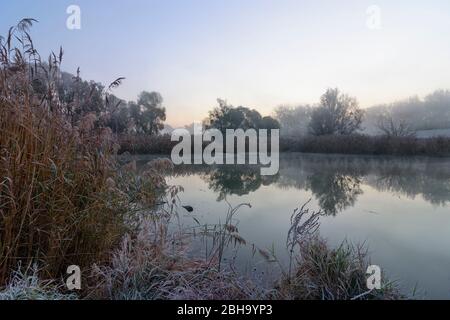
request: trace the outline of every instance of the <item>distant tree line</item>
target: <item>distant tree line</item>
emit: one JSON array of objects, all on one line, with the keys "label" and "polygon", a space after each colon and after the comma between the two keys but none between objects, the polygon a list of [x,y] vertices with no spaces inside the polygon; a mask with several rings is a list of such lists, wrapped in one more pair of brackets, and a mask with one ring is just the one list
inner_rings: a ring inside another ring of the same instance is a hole
[{"label": "distant tree line", "polygon": [[[356,133],[402,137],[412,136],[419,130],[439,129],[450,128],[450,90],[438,90],[422,99],[415,97],[389,104],[380,105],[363,110],[360,108],[357,100],[335,88],[328,88],[316,105],[302,105],[295,107],[281,106],[275,109],[274,116],[262,116],[257,110],[242,106],[235,107],[222,99],[218,99],[218,106],[211,110],[203,123],[206,128],[216,128],[224,132],[228,129],[280,129],[281,135],[290,137],[332,135],[350,135]],[[47,86],[49,74],[55,71],[44,64],[42,70],[32,83],[34,91],[49,95],[57,94],[74,126],[87,114],[95,113],[99,126],[107,126],[116,134],[156,135],[163,130],[166,119],[166,110],[163,105],[163,99],[160,93],[144,91],[140,93],[135,101],[125,101],[115,96],[112,91],[124,79],[120,78],[106,87],[99,82],[81,80],[79,68],[75,75],[61,71],[55,89]]]},{"label": "distant tree line", "polygon": [[367,109],[367,113],[364,125],[368,133],[378,133],[393,122],[397,127],[401,126],[403,130],[409,133],[422,130],[446,129],[450,128],[450,90],[437,90],[422,99],[416,96],[412,97],[389,104],[378,105]]},{"label": "distant tree line", "polygon": [[340,93],[338,89],[328,89],[321,98],[319,103],[315,105],[300,105],[295,107],[281,106],[275,109],[275,118],[280,122],[281,136],[295,137],[313,135],[317,136],[324,135],[346,135],[356,133],[361,133],[373,135],[382,135],[392,137],[405,137],[414,136],[416,131],[422,130],[445,129],[450,128],[450,90],[438,90],[422,99],[414,97],[389,104],[380,105],[362,110],[359,107],[356,99]]}]

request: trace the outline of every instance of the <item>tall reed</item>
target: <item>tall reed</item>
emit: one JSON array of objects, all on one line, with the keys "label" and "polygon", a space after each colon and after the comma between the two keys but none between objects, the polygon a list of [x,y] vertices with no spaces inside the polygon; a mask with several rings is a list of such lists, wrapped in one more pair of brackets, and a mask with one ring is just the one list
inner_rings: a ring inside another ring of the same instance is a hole
[{"label": "tall reed", "polygon": [[17,26],[12,27],[0,43],[0,284],[5,282],[11,272],[18,264],[29,265],[37,261],[48,276],[57,277],[68,265],[76,264],[82,267],[89,266],[92,262],[106,259],[110,251],[119,240],[126,229],[123,219],[127,209],[122,205],[123,195],[114,187],[114,166],[110,156],[114,150],[114,144],[109,130],[95,126],[96,115],[86,113],[79,122],[72,125],[67,116],[67,110],[78,107],[66,103],[59,99],[57,88],[63,52],[61,48],[58,55],[52,53],[44,63],[35,48],[28,30],[36,20],[24,19]]}]

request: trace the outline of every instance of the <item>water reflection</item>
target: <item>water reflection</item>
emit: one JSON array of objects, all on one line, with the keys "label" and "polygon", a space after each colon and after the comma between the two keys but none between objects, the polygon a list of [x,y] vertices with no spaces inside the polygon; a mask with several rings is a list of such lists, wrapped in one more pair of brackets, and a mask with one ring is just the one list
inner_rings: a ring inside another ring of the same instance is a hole
[{"label": "water reflection", "polygon": [[227,195],[234,195],[241,196],[249,194],[256,191],[262,186],[266,186],[275,183],[278,179],[280,175],[268,176],[264,176],[260,174],[260,168],[255,165],[214,165],[210,166],[202,165],[180,165],[174,167],[173,176],[175,177],[197,175],[201,177],[207,183],[210,190],[218,194],[217,201],[223,201]]},{"label": "water reflection", "polygon": [[360,187],[361,182],[361,178],[355,176],[339,174],[333,174],[328,173],[324,174],[314,174],[308,177],[308,186],[316,198],[321,209],[328,215],[335,215],[345,209],[354,205],[358,196],[363,193]]},{"label": "water reflection", "polygon": [[203,177],[208,183],[210,189],[219,194],[217,200],[220,201],[224,199],[228,195],[238,195],[240,196],[248,194],[257,190],[263,185],[269,185],[273,183],[277,180],[278,176],[261,176],[259,168],[248,166],[244,167],[238,166],[221,166],[216,167]]},{"label": "water reflection", "polygon": [[427,201],[434,205],[438,205],[442,206],[447,204],[450,200],[450,168],[449,164],[438,160],[430,161],[406,162],[395,162],[388,165],[379,164],[376,174],[372,174],[367,177],[367,183],[373,186],[380,191],[385,191],[402,195],[412,199],[420,195]]},{"label": "water reflection", "polygon": [[[240,233],[247,241],[265,249],[274,250],[282,263],[287,263],[289,258],[285,246],[292,210],[312,198],[310,205],[311,210],[321,209],[329,215],[321,217],[320,233],[333,246],[338,246],[345,239],[358,243],[367,243],[370,249],[372,262],[383,267],[391,279],[398,280],[406,294],[411,294],[412,288],[416,287],[429,298],[449,298],[450,279],[449,275],[450,265],[450,236],[448,229],[450,222],[449,208],[450,200],[450,158],[410,158],[320,155],[282,154],[280,158],[280,170],[277,176],[269,177],[261,176],[257,166],[176,166],[169,183],[182,185],[186,190],[180,197],[181,203],[194,206],[195,218],[204,223],[216,223],[223,220],[223,214],[228,208],[228,204],[221,200],[228,196],[229,202],[234,205],[244,202],[252,203],[252,208],[242,210],[237,217]],[[236,265],[244,271],[255,256],[250,246],[240,250]],[[153,157],[139,156],[139,164],[146,164]],[[192,224],[191,214],[185,216],[185,226]]]},{"label": "water reflection", "polygon": [[198,175],[207,183],[210,190],[217,194],[217,201],[221,201],[228,195],[246,195],[256,191],[263,186],[274,184],[281,189],[291,188],[310,191],[325,214],[330,215],[335,215],[344,210],[355,205],[359,196],[363,194],[363,185],[367,185],[379,191],[393,193],[413,199],[418,196],[434,205],[444,206],[450,202],[450,166],[448,160],[436,158],[398,158],[322,155],[305,155],[292,153],[280,155],[280,172],[274,176],[261,176],[259,167],[247,165],[223,165],[217,166],[195,165],[183,165],[175,167],[174,176]]}]

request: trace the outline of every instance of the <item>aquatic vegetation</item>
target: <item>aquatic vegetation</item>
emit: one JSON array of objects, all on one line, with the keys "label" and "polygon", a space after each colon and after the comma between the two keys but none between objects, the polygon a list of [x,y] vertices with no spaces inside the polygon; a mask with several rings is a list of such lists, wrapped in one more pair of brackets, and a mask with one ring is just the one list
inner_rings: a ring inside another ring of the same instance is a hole
[{"label": "aquatic vegetation", "polygon": [[289,271],[284,273],[278,288],[280,296],[286,299],[317,300],[343,300],[366,299],[377,299],[388,300],[405,298],[399,293],[398,286],[382,277],[381,289],[367,289],[367,271],[370,264],[367,254],[367,248],[363,245],[355,245],[347,241],[335,248],[330,247],[325,240],[319,234],[319,218],[323,213],[308,210],[306,202],[300,209],[296,209],[291,218],[291,227],[288,234],[287,245],[290,255]]},{"label": "aquatic vegetation", "polygon": [[366,248],[361,245],[354,245],[348,242],[344,242],[336,248],[330,248],[324,239],[316,236],[309,239],[301,243],[299,247],[299,256],[296,260],[293,273],[290,277],[283,280],[279,289],[282,296],[288,299],[328,300],[379,299],[386,300],[401,299],[403,298],[395,284],[385,280],[380,289],[369,290],[366,285],[367,277],[366,271],[369,265]]}]

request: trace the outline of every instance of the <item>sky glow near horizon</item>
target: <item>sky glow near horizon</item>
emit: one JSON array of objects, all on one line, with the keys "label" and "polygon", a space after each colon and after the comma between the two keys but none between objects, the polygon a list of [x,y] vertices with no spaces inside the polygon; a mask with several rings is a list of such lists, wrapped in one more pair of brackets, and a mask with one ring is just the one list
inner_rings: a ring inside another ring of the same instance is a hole
[{"label": "sky glow near horizon", "polygon": [[[167,112],[167,122],[173,126],[180,126],[202,120],[213,107],[217,106],[216,99],[221,97],[234,105],[242,105],[257,109],[264,115],[270,115],[278,105],[293,105],[318,102],[321,94],[329,87],[336,87],[357,98],[363,108],[416,95],[423,96],[437,89],[450,89],[450,2],[441,0],[427,1],[358,1],[220,0],[148,0],[110,1],[0,0],[0,34],[5,36],[9,27],[25,17],[33,17],[40,21],[32,28],[33,39],[43,56],[63,45],[65,53],[63,70],[74,73],[79,65],[83,78],[108,83],[120,76],[127,78],[115,92],[116,96],[133,101],[141,90],[157,91],[162,94]],[[81,8],[81,30],[66,29],[67,6],[75,4]],[[381,27],[378,31],[367,27],[368,9],[373,4],[380,8]]]}]

